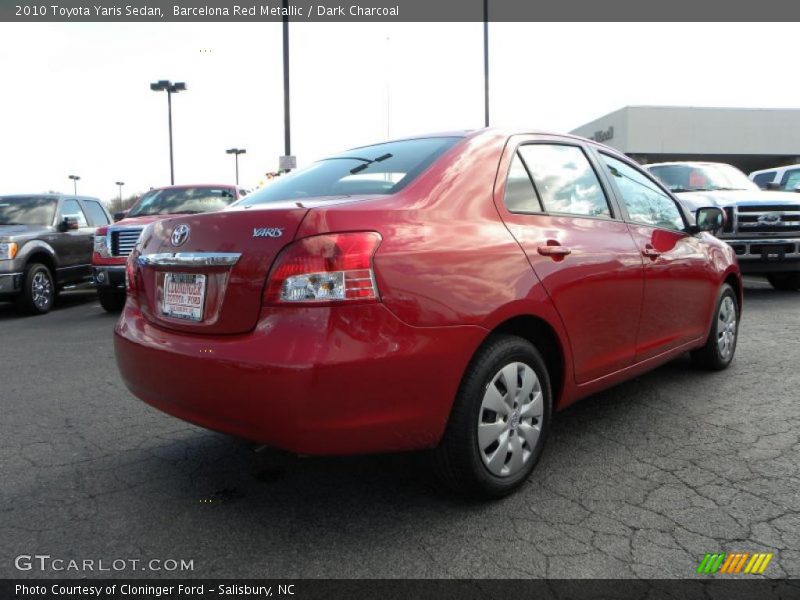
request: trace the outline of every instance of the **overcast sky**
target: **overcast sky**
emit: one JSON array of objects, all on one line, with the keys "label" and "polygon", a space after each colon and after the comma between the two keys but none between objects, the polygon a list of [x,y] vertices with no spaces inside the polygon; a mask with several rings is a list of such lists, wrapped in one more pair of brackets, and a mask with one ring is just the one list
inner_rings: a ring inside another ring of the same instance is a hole
[{"label": "overcast sky", "polygon": [[[169,183],[166,94],[149,91],[149,82],[161,79],[186,82],[190,91],[173,97],[176,183],[233,182],[233,158],[223,152],[234,145],[248,150],[240,159],[241,184],[256,186],[267,171],[275,170],[283,148],[281,26],[277,23],[227,24],[0,24],[0,30],[0,193],[71,191],[70,173],[80,175],[79,192],[108,199],[116,195],[115,180],[126,181],[125,195]],[[491,100],[492,124],[567,131],[627,104],[763,107],[798,107],[800,98],[792,82],[796,67],[796,24],[605,24],[498,23],[490,25]],[[482,23],[426,24],[298,23],[291,26],[292,150],[301,166],[337,150],[415,133],[475,128],[483,125]]]}]

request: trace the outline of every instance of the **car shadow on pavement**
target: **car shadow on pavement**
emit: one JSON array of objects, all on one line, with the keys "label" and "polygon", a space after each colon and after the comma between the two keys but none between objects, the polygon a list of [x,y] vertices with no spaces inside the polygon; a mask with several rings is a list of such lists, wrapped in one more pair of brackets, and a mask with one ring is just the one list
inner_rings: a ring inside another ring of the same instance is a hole
[{"label": "car shadow on pavement", "polygon": [[[64,291],[59,294],[50,312],[65,310],[92,302],[97,302],[97,292],[93,289],[82,289],[80,290],[74,290]],[[28,315],[20,312],[14,304],[14,302],[0,302],[0,321],[7,319],[38,318],[43,315]],[[101,314],[105,312],[100,309]]]}]

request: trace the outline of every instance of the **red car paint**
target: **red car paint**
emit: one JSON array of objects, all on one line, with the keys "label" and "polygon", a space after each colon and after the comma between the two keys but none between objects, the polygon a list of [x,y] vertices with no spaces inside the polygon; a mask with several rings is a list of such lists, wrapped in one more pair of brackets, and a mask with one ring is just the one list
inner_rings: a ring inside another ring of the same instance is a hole
[{"label": "red car paint", "polygon": [[[510,162],[518,143],[541,140],[598,149],[626,161],[614,151],[575,137],[483,130],[466,134],[401,191],[388,195],[301,199],[158,221],[148,228],[129,262],[130,295],[115,331],[116,356],[123,379],[135,395],[163,411],[199,425],[303,454],[343,454],[419,449],[435,446],[441,438],[460,382],[471,357],[493,331],[535,327],[552,346],[555,409],[651,369],[703,344],[710,330],[718,289],[727,280],[742,295],[738,266],[731,248],[705,232],[693,235],[606,219],[546,214],[512,214],[502,201]],[[306,306],[269,302],[268,281],[277,256],[295,240],[339,232],[378,232],[381,240],[372,260],[378,300],[365,303],[334,302]],[[208,285],[203,322],[193,323],[166,317],[158,310],[165,270],[206,274]],[[174,252],[169,239],[179,225],[188,225],[192,233],[180,252],[241,252],[234,266],[164,268],[140,263],[148,255]],[[250,232],[259,227],[281,228],[282,237],[253,237]]]}]

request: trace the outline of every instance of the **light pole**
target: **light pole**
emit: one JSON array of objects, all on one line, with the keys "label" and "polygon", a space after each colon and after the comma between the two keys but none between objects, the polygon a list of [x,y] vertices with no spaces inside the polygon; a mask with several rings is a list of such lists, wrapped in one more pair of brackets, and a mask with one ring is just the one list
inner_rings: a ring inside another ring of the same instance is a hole
[{"label": "light pole", "polygon": [[233,154],[235,158],[235,163],[236,183],[237,187],[239,184],[239,175],[238,158],[240,154],[246,153],[246,149],[231,148],[226,150],[226,154]]},{"label": "light pole", "polygon": [[488,4],[488,0],[483,0],[484,21],[483,25],[484,43],[484,126],[489,128],[489,118],[490,114],[489,109],[489,42],[489,31],[488,27],[489,21]]},{"label": "light pole", "polygon": [[119,198],[120,208],[122,205],[122,187],[124,186],[124,182],[120,181],[115,182],[119,189]]},{"label": "light pole", "polygon": [[168,100],[168,113],[169,135],[170,165],[171,183],[173,186],[175,182],[174,175],[173,144],[172,125],[171,94],[187,90],[185,82],[177,82],[173,83],[168,80],[160,80],[150,84],[151,91],[166,91]]},{"label": "light pole", "polygon": [[70,174],[72,175],[68,175],[69,179],[73,180],[74,190],[74,195],[77,195],[77,181],[80,180],[80,176],[74,175]]},{"label": "light pole", "polygon": [[291,156],[290,109],[290,86],[289,53],[289,0],[282,0],[282,6],[284,10],[284,15],[282,21],[283,45],[283,75],[284,83],[283,87],[284,97],[284,156]]}]

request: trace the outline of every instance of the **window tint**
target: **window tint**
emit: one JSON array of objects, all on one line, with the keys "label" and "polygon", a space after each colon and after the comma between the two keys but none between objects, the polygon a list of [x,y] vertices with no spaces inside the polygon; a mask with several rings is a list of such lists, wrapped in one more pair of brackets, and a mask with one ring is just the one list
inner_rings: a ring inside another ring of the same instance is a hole
[{"label": "window tint", "polygon": [[54,198],[30,197],[10,196],[12,197],[0,197],[0,225],[30,225],[49,226],[53,224],[57,202]]},{"label": "window tint", "polygon": [[674,230],[683,230],[684,222],[678,207],[672,199],[659,189],[657,185],[643,174],[623,162],[603,154],[602,159],[606,164],[610,176],[617,186],[630,218],[634,222]]},{"label": "window tint", "polygon": [[542,208],[530,177],[518,153],[515,153],[509,171],[505,187],[505,192],[504,199],[507,209],[512,212],[541,212]]},{"label": "window tint", "polygon": [[301,200],[305,198],[362,194],[392,194],[406,186],[448,149],[462,139],[458,137],[436,137],[398,141],[358,148],[317,162],[305,168],[280,177],[254,193],[248,195],[237,204],[247,206],[288,199]]},{"label": "window tint", "polygon": [[97,202],[93,201],[84,201],[84,205],[92,221],[93,225],[98,226],[109,224],[109,220],[101,205]]},{"label": "window tint", "polygon": [[519,152],[533,179],[545,210],[551,212],[590,216],[610,217],[609,206],[596,174],[580,147],[565,145],[532,144],[520,147]]},{"label": "window tint", "polygon": [[775,176],[775,171],[770,171],[770,172],[758,174],[752,179],[762,189],[766,188],[767,184],[772,182]]},{"label": "window tint", "polygon": [[800,184],[800,169],[793,169],[786,172],[784,176],[782,184],[782,188],[787,191],[794,191]]},{"label": "window tint", "polygon": [[157,215],[162,214],[196,214],[221,210],[235,201],[234,188],[221,187],[195,186],[197,187],[185,187],[165,188],[148,191],[141,199],[129,212],[128,217]]},{"label": "window tint", "polygon": [[77,201],[73,199],[68,199],[63,202],[61,212],[61,219],[68,217],[76,219],[80,228],[88,227],[88,223],[84,213]]}]

